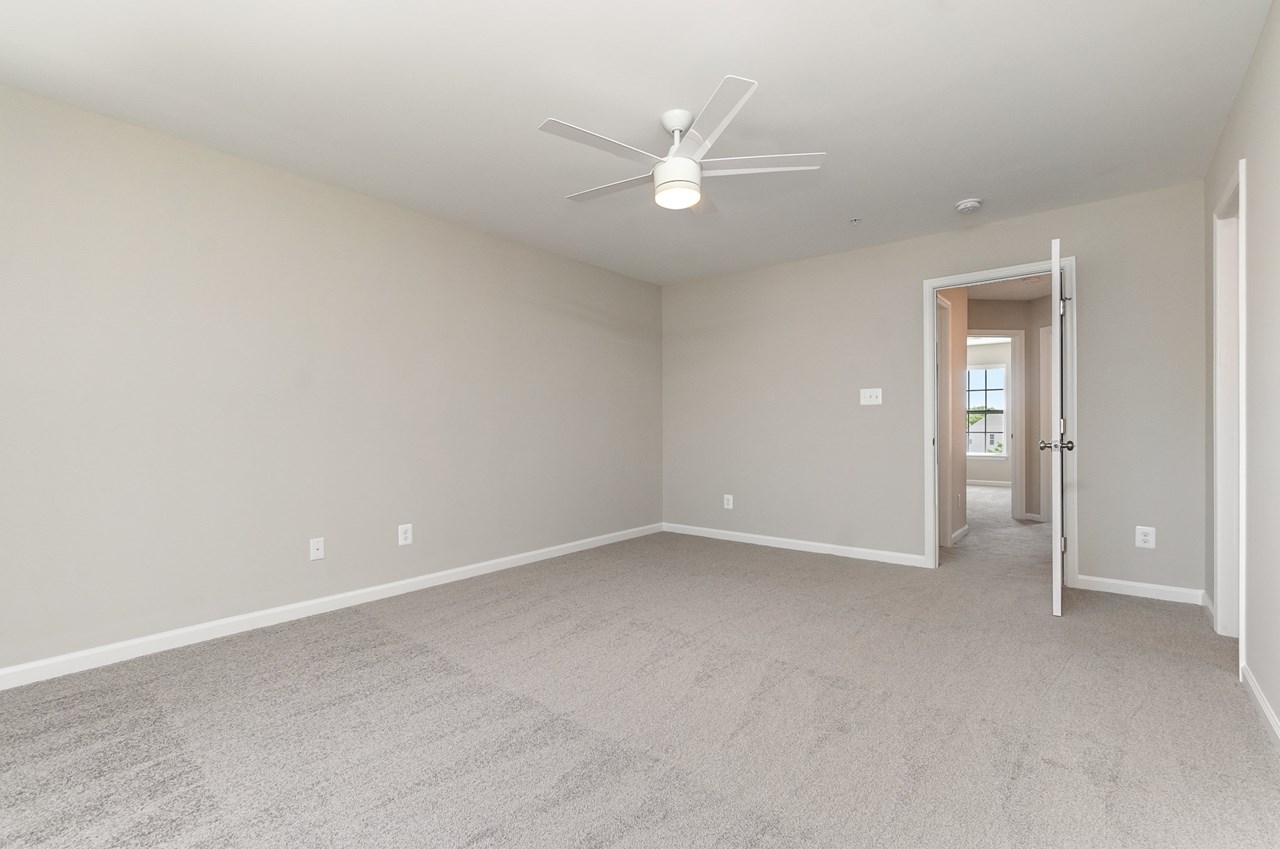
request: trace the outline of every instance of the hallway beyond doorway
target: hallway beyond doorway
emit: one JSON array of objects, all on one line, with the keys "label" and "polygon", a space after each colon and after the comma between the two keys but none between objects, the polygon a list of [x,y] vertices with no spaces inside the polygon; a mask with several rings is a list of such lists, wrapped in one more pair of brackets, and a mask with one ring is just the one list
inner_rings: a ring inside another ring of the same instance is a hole
[{"label": "hallway beyond doorway", "polygon": [[966,489],[968,534],[953,547],[940,549],[940,566],[972,567],[980,565],[1017,571],[1023,574],[1047,574],[1051,564],[1051,525],[1046,522],[1015,520],[1010,516],[1011,489],[1007,487],[970,485]]}]

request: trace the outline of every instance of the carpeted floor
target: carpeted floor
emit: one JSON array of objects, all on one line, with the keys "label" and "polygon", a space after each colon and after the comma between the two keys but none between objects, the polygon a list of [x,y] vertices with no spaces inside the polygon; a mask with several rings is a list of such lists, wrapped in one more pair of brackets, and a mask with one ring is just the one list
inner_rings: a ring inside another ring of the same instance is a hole
[{"label": "carpeted floor", "polygon": [[953,547],[940,549],[940,566],[974,566],[984,568],[1009,568],[1041,576],[1045,582],[1045,598],[1049,597],[1051,542],[1051,524],[1017,520],[1011,518],[1011,487],[967,486],[966,491],[966,520],[970,532]]},{"label": "carpeted floor", "polygon": [[1200,608],[1095,593],[1071,592],[1069,617],[1049,617],[1045,567],[1005,552],[982,552],[980,517],[971,536],[936,572],[662,534],[0,693],[0,845],[8,847],[656,847],[1268,847],[1280,846],[1280,754],[1234,675],[1235,642],[1215,636]]}]

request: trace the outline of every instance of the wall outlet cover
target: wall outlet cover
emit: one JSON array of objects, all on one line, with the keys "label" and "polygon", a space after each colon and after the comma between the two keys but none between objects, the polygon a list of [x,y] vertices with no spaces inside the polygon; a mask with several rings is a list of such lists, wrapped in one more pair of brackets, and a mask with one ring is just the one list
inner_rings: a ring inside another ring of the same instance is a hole
[{"label": "wall outlet cover", "polygon": [[882,405],[882,388],[865,388],[860,390],[860,405]]},{"label": "wall outlet cover", "polygon": [[413,526],[410,522],[409,524],[403,524],[398,526],[398,544],[401,546],[412,544],[413,540]]},{"label": "wall outlet cover", "polygon": [[1156,546],[1156,532],[1154,527],[1141,526],[1137,526],[1135,534],[1135,546],[1141,548],[1154,549]]},{"label": "wall outlet cover", "polygon": [[309,542],[309,557],[311,561],[322,560],[325,556],[325,541],[323,537],[318,538],[312,538]]},{"label": "wall outlet cover", "polygon": [[723,503],[724,509],[731,510],[733,509],[733,496],[729,494],[725,494],[723,498]]}]

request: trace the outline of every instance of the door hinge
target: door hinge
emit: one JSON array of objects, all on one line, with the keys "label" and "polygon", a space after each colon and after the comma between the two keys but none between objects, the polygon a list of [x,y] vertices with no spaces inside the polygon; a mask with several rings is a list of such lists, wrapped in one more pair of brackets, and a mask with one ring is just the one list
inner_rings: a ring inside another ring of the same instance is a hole
[{"label": "door hinge", "polygon": [[1059,315],[1065,315],[1066,305],[1066,299],[1059,299]]},{"label": "door hinge", "polygon": [[1060,417],[1059,424],[1059,431],[1060,435],[1065,435],[1065,419]]},{"label": "door hinge", "polygon": [[1060,537],[1060,549],[1064,554],[1067,550],[1067,539],[1064,537]]}]

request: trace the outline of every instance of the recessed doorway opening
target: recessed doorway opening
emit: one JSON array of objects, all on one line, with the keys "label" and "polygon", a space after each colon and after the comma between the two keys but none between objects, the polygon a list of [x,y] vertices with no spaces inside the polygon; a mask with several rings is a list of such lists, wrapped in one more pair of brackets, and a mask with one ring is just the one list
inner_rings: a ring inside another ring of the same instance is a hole
[{"label": "recessed doorway opening", "polygon": [[926,312],[926,566],[962,566],[967,563],[1021,565],[1037,573],[1042,569],[1051,587],[1052,612],[1061,612],[1062,585],[1073,586],[1078,571],[1075,546],[1074,374],[1074,311],[1067,308],[1074,295],[1074,258],[1046,262],[925,281]]}]

